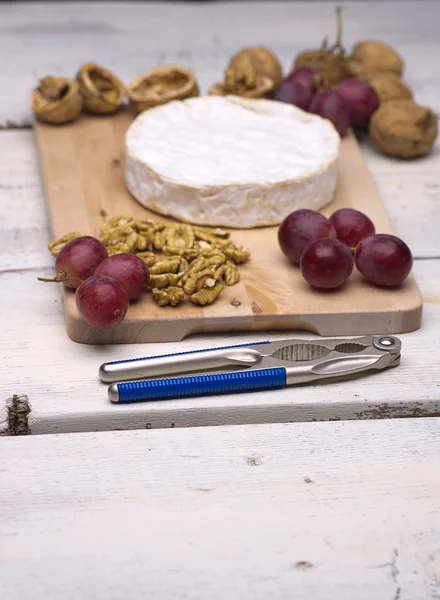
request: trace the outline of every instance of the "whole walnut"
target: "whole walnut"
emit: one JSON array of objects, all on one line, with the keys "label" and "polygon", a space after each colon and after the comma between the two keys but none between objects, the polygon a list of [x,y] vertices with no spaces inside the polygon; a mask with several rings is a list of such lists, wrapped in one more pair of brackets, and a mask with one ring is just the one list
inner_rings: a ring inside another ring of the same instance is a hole
[{"label": "whole walnut", "polygon": [[256,78],[264,76],[270,78],[273,82],[274,87],[278,87],[283,79],[282,68],[278,58],[269,50],[263,46],[256,46],[242,49],[234,55],[232,57],[225,72],[225,81],[228,87],[232,87],[237,84],[249,89],[255,86]]},{"label": "whole walnut", "polygon": [[318,69],[322,75],[324,86],[331,88],[336,88],[348,75],[347,60],[343,52],[337,51],[331,49],[321,48],[323,49],[307,50],[302,52],[294,59],[293,69],[304,66],[310,66]]},{"label": "whole walnut", "polygon": [[399,76],[391,72],[375,72],[373,73],[367,73],[361,76],[360,78],[368,83],[376,92],[379,97],[381,104],[392,100],[407,99],[411,99],[413,96],[411,89],[405,84]]},{"label": "whole walnut", "polygon": [[402,57],[393,49],[389,46],[381,42],[373,40],[366,40],[358,43],[353,47],[352,52],[348,59],[348,68],[351,75],[359,78],[362,74],[370,72],[391,72],[397,75],[402,75],[404,68],[404,63]]},{"label": "whole walnut", "polygon": [[403,158],[413,158],[422,156],[428,153],[436,140],[438,131],[437,116],[430,108],[418,105],[411,100],[406,99],[387,102],[379,107],[372,116],[369,127],[370,136],[375,145],[384,153],[391,156]]}]

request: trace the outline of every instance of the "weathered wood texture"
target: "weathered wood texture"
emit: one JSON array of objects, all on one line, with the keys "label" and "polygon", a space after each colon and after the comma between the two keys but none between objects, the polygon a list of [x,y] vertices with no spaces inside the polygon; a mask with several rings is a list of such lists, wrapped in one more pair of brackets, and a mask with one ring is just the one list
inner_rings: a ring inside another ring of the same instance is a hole
[{"label": "weathered wood texture", "polygon": [[[239,47],[254,44],[266,44],[278,54],[286,71],[291,67],[293,56],[303,49],[318,46],[327,33],[333,40],[335,33],[334,3],[328,2],[271,2],[178,3],[146,2],[112,2],[106,6],[98,2],[51,3],[38,2],[0,3],[0,72],[2,76],[2,93],[0,97],[0,123],[1,127],[29,125],[32,119],[27,103],[29,92],[39,78],[49,73],[73,76],[82,62],[93,60],[115,70],[126,83],[136,75],[159,64],[177,63],[195,70],[203,93],[221,76],[227,60]],[[398,3],[393,0],[381,2],[350,1],[341,3],[344,7],[344,40],[348,49],[359,39],[376,38],[395,46],[406,59],[406,81],[412,86],[419,101],[439,110],[438,37],[438,6],[436,2],[422,0]]]},{"label": "weathered wood texture", "polygon": [[[67,338],[57,286],[39,284],[35,277],[52,273],[53,260],[45,247],[50,237],[32,131],[1,131],[0,136],[0,290],[0,304],[2,311],[0,407],[0,430],[7,433],[68,431],[274,421],[379,417],[438,414],[440,399],[440,381],[438,341],[440,334],[440,269],[438,232],[440,228],[440,143],[431,155],[418,161],[403,162],[381,156],[365,141],[360,144],[396,233],[409,243],[417,259],[414,271],[423,293],[425,305],[421,330],[403,337],[403,363],[393,371],[338,384],[293,388],[275,392],[199,399],[123,407],[109,406],[105,389],[97,380],[97,369],[101,361],[211,346],[220,342],[244,342],[261,336],[209,336],[160,346],[137,345],[101,348],[76,345]],[[205,87],[219,76],[228,57],[240,44],[265,43],[279,52],[287,69],[295,52],[317,42],[334,27],[334,7],[331,3],[307,2],[179,5],[146,3],[112,3],[108,5],[87,3],[0,3],[0,69],[2,85],[0,100],[0,122],[28,120],[27,95],[37,78],[49,72],[73,73],[82,60],[97,60],[116,70],[125,79],[159,62],[176,61],[195,69]],[[439,109],[437,2],[391,2],[350,2],[344,13],[346,41],[348,45],[361,37],[379,37],[400,49],[407,62],[408,79],[420,100]],[[28,396],[32,410],[28,416],[25,400],[6,411],[6,403],[14,394]],[[189,17],[194,27],[187,27]]]},{"label": "weathered wood texture", "polygon": [[[32,408],[26,423],[31,433],[40,433],[232,424],[410,416],[440,415],[440,379],[438,341],[440,334],[440,290],[438,276],[438,261],[427,260],[416,263],[415,273],[425,297],[424,320],[420,330],[399,336],[403,343],[402,363],[397,368],[351,380],[324,385],[297,386],[274,392],[260,392],[145,403],[128,406],[116,406],[109,403],[106,388],[98,379],[98,365],[109,360],[161,354],[262,340],[262,336],[257,334],[196,336],[180,343],[95,346],[72,343],[66,334],[60,296],[56,286],[36,282],[36,271],[1,274],[1,287],[8,292],[0,296],[0,311],[5,315],[0,343],[2,362],[1,407],[13,395],[27,395]],[[264,335],[264,339],[286,339],[286,334]]]},{"label": "weathered wood texture", "polygon": [[60,600],[120,600],[149,597],[165,600],[255,600],[303,598],[318,600],[436,600],[440,593],[440,504],[439,418],[392,421],[297,424],[209,428],[153,432],[120,432],[0,439],[0,514],[3,542],[0,546],[0,596],[6,600]]},{"label": "weathered wood texture", "polygon": [[[38,283],[37,275],[50,276],[54,261],[45,247],[50,238],[32,132],[10,132],[0,133],[0,154],[5,158],[0,165],[0,229],[3,242],[0,246],[1,295],[0,304],[4,316],[0,343],[2,362],[0,413],[6,421],[5,402],[15,394],[28,396],[33,409],[20,427],[35,433],[59,431],[83,431],[128,428],[161,427],[252,422],[358,418],[437,414],[440,410],[440,384],[439,357],[437,340],[440,334],[440,260],[416,261],[414,272],[425,301],[422,329],[403,337],[403,362],[396,370],[343,383],[287,389],[283,391],[176,401],[120,408],[107,403],[106,388],[97,380],[97,368],[104,361],[262,339],[258,334],[246,335],[193,337],[179,344],[88,347],[71,342],[66,335],[61,300],[56,285]],[[396,232],[410,243],[417,257],[440,256],[438,245],[439,215],[437,205],[440,186],[440,173],[434,155],[421,162],[404,163],[379,159],[367,150],[366,155]],[[3,425],[2,430],[12,432],[7,426]],[[277,334],[276,339],[288,336]]]}]

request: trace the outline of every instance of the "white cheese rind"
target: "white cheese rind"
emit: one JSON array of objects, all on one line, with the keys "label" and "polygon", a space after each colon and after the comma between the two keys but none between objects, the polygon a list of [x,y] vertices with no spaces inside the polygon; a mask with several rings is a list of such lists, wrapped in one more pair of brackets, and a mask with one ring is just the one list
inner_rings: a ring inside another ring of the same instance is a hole
[{"label": "white cheese rind", "polygon": [[308,113],[288,104],[266,100],[252,100],[234,97],[208,96],[173,102],[144,112],[137,117],[127,130],[125,153],[125,179],[128,190],[141,204],[154,211],[183,221],[201,225],[246,228],[279,224],[290,212],[302,208],[319,210],[333,200],[337,180],[340,137],[330,121]]}]

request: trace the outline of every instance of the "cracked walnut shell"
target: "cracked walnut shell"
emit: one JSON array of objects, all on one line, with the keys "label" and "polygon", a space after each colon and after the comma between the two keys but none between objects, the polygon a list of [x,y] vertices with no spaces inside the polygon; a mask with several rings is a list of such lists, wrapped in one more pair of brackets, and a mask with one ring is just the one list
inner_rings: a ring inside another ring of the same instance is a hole
[{"label": "cracked walnut shell", "polygon": [[239,87],[242,86],[247,89],[256,87],[256,79],[261,76],[270,78],[273,83],[273,87],[277,87],[281,84],[283,77],[281,64],[275,55],[264,46],[256,46],[242,49],[232,57],[225,72],[225,83],[232,88],[236,85]]},{"label": "cracked walnut shell", "polygon": [[396,157],[405,158],[413,158],[422,156],[428,153],[433,145],[438,133],[437,115],[427,107],[418,105],[411,100],[406,99],[387,102],[375,111],[370,122],[369,131],[372,140],[383,153]]},{"label": "cracked walnut shell", "polygon": [[366,40],[358,43],[354,46],[351,54],[348,60],[348,68],[351,75],[357,77],[370,72],[391,72],[399,76],[403,74],[404,64],[402,57],[394,50],[389,46],[381,42],[373,40]]},{"label": "cracked walnut shell", "polygon": [[375,91],[379,98],[381,104],[392,100],[409,99],[413,98],[413,94],[409,87],[405,84],[399,76],[391,72],[378,72],[376,73],[366,74],[361,77],[361,79],[367,82]]},{"label": "cracked walnut shell", "polygon": [[248,88],[242,85],[237,85],[232,88],[225,82],[215,83],[209,90],[209,95],[217,95],[221,96],[234,95],[242,97],[257,99],[268,97],[271,92],[274,90],[273,80],[266,76],[257,76],[254,87]]},{"label": "cracked walnut shell", "polygon": [[126,93],[125,87],[121,80],[112,72],[98,65],[91,63],[85,63],[80,68],[76,77],[80,87],[86,109],[90,112],[98,114],[111,114],[120,109],[124,102]]},{"label": "cracked walnut shell", "polygon": [[281,64],[275,55],[263,46],[256,46],[242,49],[232,57],[225,71],[225,76],[224,81],[214,84],[209,91],[210,95],[234,95],[255,99],[267,97],[273,90],[281,84],[283,76]]},{"label": "cracked walnut shell", "polygon": [[182,100],[199,95],[199,87],[192,72],[182,67],[174,65],[164,65],[155,68],[137,77],[128,85],[127,89],[130,102],[137,113],[139,113],[155,106],[161,105],[174,100]]},{"label": "cracked walnut shell", "polygon": [[70,78],[47,76],[39,81],[38,87],[31,92],[30,103],[31,108],[38,119],[44,122],[54,124],[61,124],[70,122],[77,118],[82,110],[83,102],[78,83]]}]

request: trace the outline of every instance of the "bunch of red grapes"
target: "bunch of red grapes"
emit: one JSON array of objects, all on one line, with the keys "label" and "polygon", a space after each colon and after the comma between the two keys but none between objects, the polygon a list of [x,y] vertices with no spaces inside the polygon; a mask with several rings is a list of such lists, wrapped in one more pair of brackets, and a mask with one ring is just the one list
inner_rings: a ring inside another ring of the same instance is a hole
[{"label": "bunch of red grapes", "polygon": [[336,90],[322,89],[320,71],[310,66],[302,66],[294,69],[283,81],[278,89],[272,94],[272,99],[292,104],[304,110],[318,115],[331,121],[342,138],[350,127],[361,129],[366,129],[372,115],[379,105],[379,99],[374,89],[366,82],[356,79],[347,79],[342,81]]},{"label": "bunch of red grapes", "polygon": [[324,290],[333,290],[341,287],[352,274],[354,267],[371,283],[384,287],[394,287],[400,285],[408,276],[413,266],[413,258],[409,247],[398,237],[388,234],[376,234],[374,224],[367,215],[354,209],[347,208],[336,211],[328,218],[313,210],[303,209],[295,211],[286,217],[278,229],[278,239],[281,250],[291,263],[300,267],[302,276],[314,288]]},{"label": "bunch of red grapes", "polygon": [[83,236],[74,239],[67,243],[60,251],[56,258],[55,264],[57,275],[54,281],[62,282],[66,287],[75,289],[75,302],[79,313],[83,320],[91,326],[100,329],[106,329],[114,327],[120,323],[125,317],[129,304],[139,299],[148,286],[150,279],[150,274],[147,266],[142,259],[133,254],[126,253],[109,256],[106,248],[99,240],[91,236]]}]

